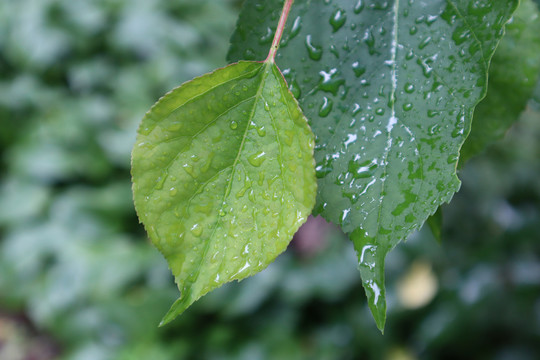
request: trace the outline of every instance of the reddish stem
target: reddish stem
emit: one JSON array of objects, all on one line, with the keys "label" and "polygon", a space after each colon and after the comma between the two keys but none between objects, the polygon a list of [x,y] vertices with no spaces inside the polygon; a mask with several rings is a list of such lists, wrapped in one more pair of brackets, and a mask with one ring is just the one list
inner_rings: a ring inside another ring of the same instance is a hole
[{"label": "reddish stem", "polygon": [[265,62],[274,62],[275,56],[279,47],[279,45],[285,26],[292,4],[294,0],[286,0],[284,4],[278,24],[273,40],[272,44]]}]

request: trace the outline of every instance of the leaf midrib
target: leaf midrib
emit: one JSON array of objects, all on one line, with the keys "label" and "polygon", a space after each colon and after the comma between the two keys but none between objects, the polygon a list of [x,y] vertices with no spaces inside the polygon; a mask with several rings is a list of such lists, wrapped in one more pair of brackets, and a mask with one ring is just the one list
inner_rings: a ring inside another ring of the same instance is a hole
[{"label": "leaf midrib", "polygon": [[[262,91],[264,84],[269,72],[265,68],[270,65],[268,63],[264,63],[258,71],[263,71],[263,74],[255,96],[254,95],[255,100],[249,116],[246,122],[246,126],[236,157],[231,166],[232,170],[230,175],[230,179],[228,182],[227,187],[221,200],[221,203],[218,212],[223,211],[223,204],[225,200],[230,194],[234,180],[235,171],[244,146],[247,135],[249,131],[249,127],[253,118],[257,105],[258,101],[261,97]],[[201,257],[196,269],[196,278],[189,284],[191,285],[196,283],[201,273],[200,269],[208,253],[211,244],[214,240],[214,235],[218,228],[222,220],[219,217],[215,223],[211,233],[205,243]],[[192,286],[190,286],[185,295],[182,295],[183,300],[183,306],[189,298],[192,292]],[[218,273],[220,271],[224,261],[223,256],[218,269]]]}]

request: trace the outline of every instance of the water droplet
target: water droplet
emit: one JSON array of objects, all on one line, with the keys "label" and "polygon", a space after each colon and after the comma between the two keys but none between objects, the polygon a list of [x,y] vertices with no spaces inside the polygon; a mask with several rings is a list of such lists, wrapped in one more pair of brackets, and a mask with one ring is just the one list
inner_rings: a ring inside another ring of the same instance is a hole
[{"label": "water droplet", "polygon": [[340,55],[339,56],[339,52],[335,46],[336,45],[331,45],[330,47],[330,51],[335,57],[339,59]]},{"label": "water droplet", "polygon": [[293,131],[289,130],[285,130],[284,134],[284,138],[285,142],[288,146],[291,146],[295,137],[295,135]]},{"label": "water droplet", "polygon": [[356,179],[369,178],[374,175],[374,171],[378,166],[377,162],[369,160],[359,163],[351,159],[348,164],[348,170],[352,175]]},{"label": "water droplet", "polygon": [[256,55],[253,49],[252,49],[249,48],[244,51],[244,59],[247,60],[254,60],[256,59]]},{"label": "water droplet", "polygon": [[381,116],[384,115],[385,111],[383,108],[377,108],[375,112],[376,114]]},{"label": "water droplet", "polygon": [[436,135],[440,132],[441,128],[439,124],[436,124],[431,127],[430,126],[429,133],[431,135]]},{"label": "water droplet", "polygon": [[265,101],[264,104],[264,108],[266,111],[270,111],[270,108],[268,102]]},{"label": "water droplet", "polygon": [[428,110],[427,112],[427,116],[431,118],[432,118],[440,114],[440,112],[436,110]]},{"label": "water droplet", "polygon": [[289,34],[289,39],[291,39],[298,35],[301,29],[301,20],[300,16],[297,16],[294,21]]},{"label": "water droplet", "polygon": [[289,89],[295,98],[298,99],[300,98],[301,92],[300,86],[298,84],[295,79],[292,79],[289,83]]},{"label": "water droplet", "polygon": [[164,184],[166,180],[168,175],[166,173],[160,176],[156,179],[156,183],[154,187],[156,190],[160,190],[162,189]]},{"label": "water droplet", "polygon": [[412,50],[410,50],[406,53],[405,58],[407,60],[411,60],[414,56],[414,54]]},{"label": "water droplet", "polygon": [[312,45],[312,40],[311,35],[307,35],[305,44],[309,55],[310,59],[317,61],[321,59],[323,51],[321,46],[317,46],[313,44]]},{"label": "water droplet", "polygon": [[447,163],[450,164],[457,163],[459,156],[455,154],[454,154],[447,156]]},{"label": "water droplet", "polygon": [[273,38],[273,34],[274,36],[272,29],[269,27],[267,27],[266,32],[264,35],[259,38],[259,44],[263,45],[271,42]]},{"label": "water droplet", "polygon": [[424,38],[421,43],[420,43],[418,47],[420,48],[418,49],[424,49],[430,42],[432,38],[429,36],[425,38]]},{"label": "water droplet", "polygon": [[262,127],[257,128],[257,132],[260,137],[264,137],[266,134],[266,130],[264,126],[260,126]]},{"label": "water droplet", "polygon": [[316,177],[318,178],[322,178],[333,171],[333,166],[332,164],[334,160],[331,156],[327,156],[323,163],[316,166]]},{"label": "water droplet", "polygon": [[249,156],[248,158],[248,162],[252,165],[256,167],[259,167],[266,159],[266,154],[264,151],[260,151],[256,153]]},{"label": "water droplet", "polygon": [[346,20],[346,16],[345,12],[341,9],[336,9],[331,16],[329,22],[333,29],[333,33],[337,31],[345,24]]},{"label": "water droplet", "polygon": [[331,112],[333,105],[333,101],[325,96],[324,98],[323,96],[323,101],[319,109],[319,116],[324,117],[329,116],[327,115]]},{"label": "water droplet", "polygon": [[233,120],[232,122],[231,120],[230,127],[233,130],[235,130],[238,126],[237,122]]},{"label": "water droplet", "polygon": [[405,111],[409,111],[413,108],[413,104],[411,103],[407,103],[403,104],[403,110]]},{"label": "water droplet", "polygon": [[405,92],[411,94],[409,93],[413,93],[415,89],[414,85],[410,83],[406,83],[404,87]]},{"label": "water droplet", "polygon": [[338,90],[341,85],[345,84],[345,79],[339,76],[340,74],[336,68],[334,68],[329,71],[330,72],[320,71],[319,74],[322,77],[318,85],[318,88],[323,91],[332,93],[333,95],[337,95]]},{"label": "water droplet", "polygon": [[412,26],[409,31],[410,35],[414,35],[416,34],[418,30],[416,26]]},{"label": "water droplet", "polygon": [[367,30],[363,39],[364,42],[368,47],[369,54],[372,55],[376,53],[377,51],[375,47],[375,39],[371,30]]},{"label": "water droplet", "polygon": [[359,14],[363,10],[364,6],[364,4],[363,0],[358,0],[354,7],[354,12],[355,14]]},{"label": "water droplet", "polygon": [[352,68],[356,77],[360,77],[362,75],[366,72],[366,68],[360,65],[359,62],[355,62],[352,64]]},{"label": "water droplet", "polygon": [[174,197],[178,192],[176,188],[175,187],[171,187],[173,188],[170,188],[169,193],[171,197]]},{"label": "water droplet", "polygon": [[190,176],[194,178],[195,177],[194,170],[192,165],[185,163],[182,167]]},{"label": "water droplet", "polygon": [[193,235],[197,237],[200,237],[202,234],[203,229],[202,229],[201,225],[197,224],[194,224],[190,229]]}]

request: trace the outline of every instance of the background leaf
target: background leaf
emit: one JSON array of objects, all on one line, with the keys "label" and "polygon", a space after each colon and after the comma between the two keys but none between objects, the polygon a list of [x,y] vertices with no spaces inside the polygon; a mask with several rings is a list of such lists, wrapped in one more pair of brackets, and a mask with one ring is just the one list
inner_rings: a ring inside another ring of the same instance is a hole
[{"label": "background leaf", "polygon": [[[461,167],[471,157],[481,152],[493,142],[501,138],[504,134],[519,118],[527,103],[533,94],[540,72],[540,20],[537,6],[530,0],[523,0],[505,29],[505,33],[491,61],[489,72],[489,83],[487,95],[478,105],[475,109],[470,133],[461,149],[459,162]],[[440,207],[436,213],[428,218],[427,222],[434,236],[438,242],[442,242],[442,232],[443,220],[442,211]]]},{"label": "background leaf", "polygon": [[[290,15],[288,36],[284,36],[276,61],[288,76],[289,85],[298,98],[316,136],[316,155],[319,192],[315,211],[341,226],[354,242],[359,258],[360,270],[372,312],[380,329],[384,326],[386,308],[384,282],[384,258],[395,245],[421,226],[440,204],[449,201],[460,185],[455,172],[460,148],[469,132],[473,109],[485,93],[489,61],[503,33],[503,28],[517,5],[518,1],[433,1],[427,2],[381,1],[336,1],[316,2],[296,1]],[[242,11],[229,53],[230,61],[251,56],[260,57],[272,34],[271,20],[276,17],[277,1],[247,0]]]},{"label": "background leaf", "polygon": [[443,242],[442,241],[442,234],[443,218],[443,214],[442,209],[440,206],[435,213],[429,217],[428,218],[426,222],[428,225],[434,237],[437,241],[439,243]]},{"label": "background leaf", "polygon": [[311,212],[315,201],[316,187],[313,153],[313,136],[294,98],[287,89],[280,72],[274,63],[240,62],[187,82],[166,95],[147,113],[140,126],[132,158],[133,189],[136,209],[153,242],[166,258],[182,294],[161,323],[170,322],[201,296],[229,281],[242,279],[260,271],[285,250],[292,237]]},{"label": "background leaf", "polygon": [[482,151],[491,143],[501,138],[509,127],[518,120],[533,92],[540,73],[540,19],[537,6],[530,0],[522,0],[510,23],[506,27],[505,35],[495,53],[492,60],[489,73],[489,85],[486,98],[482,100],[476,108],[470,134],[462,147],[460,162],[462,165],[466,160]]}]

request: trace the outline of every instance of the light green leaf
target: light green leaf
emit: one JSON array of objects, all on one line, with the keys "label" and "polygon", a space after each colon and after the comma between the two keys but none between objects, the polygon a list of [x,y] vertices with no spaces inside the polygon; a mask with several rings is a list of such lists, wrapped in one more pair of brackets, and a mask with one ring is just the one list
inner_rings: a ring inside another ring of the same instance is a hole
[{"label": "light green leaf", "polygon": [[[420,227],[439,205],[449,201],[460,186],[456,173],[459,151],[469,131],[474,107],[485,94],[489,61],[503,33],[503,28],[519,1],[459,0],[404,1],[350,0],[319,1],[297,0],[289,18],[289,30],[285,32],[276,60],[288,78],[289,84],[311,124],[316,137],[315,152],[319,189],[315,212],[340,225],[353,241],[358,254],[361,274],[371,310],[380,329],[384,326],[386,315],[384,279],[384,259],[389,251],[412,232]],[[273,20],[279,8],[279,1],[246,0],[232,42],[229,56],[230,60],[262,56],[272,33]]]},{"label": "light green leaf", "polygon": [[293,96],[287,89],[286,84],[277,66],[271,62],[240,62],[187,82],[161,98],[143,119],[132,155],[133,190],[136,209],[153,243],[166,258],[178,284],[181,295],[164,318],[162,324],[171,321],[201,296],[229,281],[242,279],[263,269],[285,249],[296,231],[309,215],[315,202],[316,184],[313,156],[313,135]]},{"label": "light green leaf", "polygon": [[486,98],[479,103],[475,110],[471,131],[461,151],[460,165],[471,157],[481,152],[491,143],[503,137],[508,128],[519,119],[519,115],[525,108],[528,101],[531,97],[540,73],[540,16],[536,5],[530,0],[523,0],[513,17],[506,27],[506,32],[492,59],[489,74],[489,85]]}]

